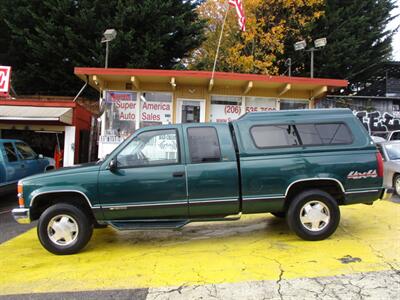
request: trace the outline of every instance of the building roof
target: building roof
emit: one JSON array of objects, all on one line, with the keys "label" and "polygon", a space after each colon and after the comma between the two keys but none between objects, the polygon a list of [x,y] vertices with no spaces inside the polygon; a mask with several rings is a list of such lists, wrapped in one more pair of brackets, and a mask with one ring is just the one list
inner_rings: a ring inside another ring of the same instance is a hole
[{"label": "building roof", "polygon": [[88,79],[91,86],[98,90],[104,90],[109,82],[122,82],[132,84],[132,89],[137,90],[144,90],[146,85],[157,84],[163,84],[173,90],[181,85],[206,86],[211,93],[214,88],[223,86],[225,88],[241,88],[244,95],[253,89],[276,89],[279,94],[292,90],[310,91],[310,97],[316,97],[330,90],[348,86],[348,81],[335,79],[277,76],[221,72],[216,72],[212,81],[212,72],[204,71],[168,70],[138,69],[128,69],[76,67],[74,72],[78,77],[84,81]]},{"label": "building roof", "polygon": [[64,107],[45,107],[23,106],[14,106],[8,105],[6,106],[0,106],[0,120],[13,121],[55,121],[70,125],[72,125],[73,115],[73,109]]}]

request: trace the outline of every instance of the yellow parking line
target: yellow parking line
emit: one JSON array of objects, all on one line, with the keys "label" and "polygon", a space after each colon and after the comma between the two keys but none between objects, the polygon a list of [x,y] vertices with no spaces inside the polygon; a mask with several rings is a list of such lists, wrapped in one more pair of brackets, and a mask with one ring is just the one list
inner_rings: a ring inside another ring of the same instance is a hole
[{"label": "yellow parking line", "polygon": [[179,231],[117,232],[109,228],[96,231],[87,248],[79,254],[68,256],[56,256],[49,253],[42,248],[37,239],[35,229],[0,245],[0,294],[115,289],[146,287],[153,287],[260,280],[276,280],[280,277],[288,279],[292,278],[330,276],[359,272],[386,270],[392,267],[399,269],[400,239],[400,205],[394,203],[380,201],[371,206],[359,205],[343,207],[341,224],[336,233],[328,240],[316,242],[302,241],[289,231],[284,221],[279,220],[268,214],[244,216],[241,221],[233,222],[192,224]]}]

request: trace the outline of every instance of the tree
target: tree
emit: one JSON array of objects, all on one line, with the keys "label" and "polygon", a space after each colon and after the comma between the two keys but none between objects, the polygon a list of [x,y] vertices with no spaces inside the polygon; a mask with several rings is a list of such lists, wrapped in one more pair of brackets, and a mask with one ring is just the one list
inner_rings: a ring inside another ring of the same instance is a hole
[{"label": "tree", "polygon": [[75,94],[82,83],[73,74],[73,67],[78,66],[87,66],[100,67],[104,66],[105,49],[100,40],[105,29],[114,27],[118,33],[116,39],[110,43],[109,67],[152,68],[172,68],[186,55],[202,43],[204,22],[199,20],[195,8],[199,5],[198,1],[171,0],[142,0],[138,1],[120,0],[1,0],[0,5],[0,29],[7,28],[8,44],[2,54],[0,63],[13,66],[13,86],[20,93]]},{"label": "tree", "polygon": [[[221,46],[221,51],[218,61],[217,70],[270,74],[279,74],[279,66],[284,64],[285,41],[295,36],[299,37],[306,36],[310,24],[320,17],[322,13],[321,8],[324,0],[298,0],[294,1],[284,0],[246,0],[245,5],[247,24],[247,32],[239,32],[235,12],[231,11],[228,17]],[[226,6],[224,0],[209,0],[199,7],[199,15],[207,21],[209,30],[201,47],[192,54],[192,60],[188,62],[191,68],[212,69],[213,62]]]},{"label": "tree", "polygon": [[[351,83],[350,88],[354,89],[369,76],[370,71],[380,65],[380,63],[389,59],[391,54],[391,46],[393,31],[387,30],[387,25],[393,17],[389,15],[394,6],[393,1],[389,0],[362,0],[348,1],[344,2],[340,0],[326,0],[324,11],[324,15],[313,24],[307,41],[311,44],[313,39],[322,37],[326,37],[328,42],[327,46],[320,51],[315,53],[315,76],[320,77],[328,77],[333,78],[348,79]],[[304,53],[293,53],[292,47],[293,41],[288,41],[287,48],[287,55],[294,57],[298,66],[306,66],[306,68],[301,69],[298,75],[309,75],[309,56]]]}]

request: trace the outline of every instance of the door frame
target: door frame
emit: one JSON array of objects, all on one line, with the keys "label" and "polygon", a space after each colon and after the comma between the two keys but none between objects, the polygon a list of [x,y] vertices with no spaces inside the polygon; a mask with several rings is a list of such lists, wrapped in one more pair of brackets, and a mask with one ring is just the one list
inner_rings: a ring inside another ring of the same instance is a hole
[{"label": "door frame", "polygon": [[182,106],[184,102],[185,101],[196,102],[200,102],[200,122],[204,123],[206,120],[206,100],[204,99],[199,99],[181,98],[177,98],[176,113],[176,123],[178,124],[182,123]]}]

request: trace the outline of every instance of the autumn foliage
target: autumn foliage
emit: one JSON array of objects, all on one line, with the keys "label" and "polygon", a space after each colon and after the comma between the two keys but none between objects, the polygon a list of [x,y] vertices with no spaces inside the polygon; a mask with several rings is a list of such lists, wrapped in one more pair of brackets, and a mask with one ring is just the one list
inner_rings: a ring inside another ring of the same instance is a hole
[{"label": "autumn foliage", "polygon": [[[309,30],[309,25],[323,15],[323,0],[246,0],[244,3],[247,21],[246,26],[246,32],[241,32],[237,24],[236,14],[233,9],[229,9],[222,40],[220,54],[218,58],[217,70],[248,73],[257,73],[275,75],[279,73],[279,67],[283,62],[285,50],[285,43],[289,40],[300,40],[307,37]],[[227,7],[226,0],[208,0],[197,9],[201,18],[207,20],[208,27],[206,31],[206,38],[201,47],[193,52],[189,62],[189,68],[211,70],[215,56],[219,36]]]}]

